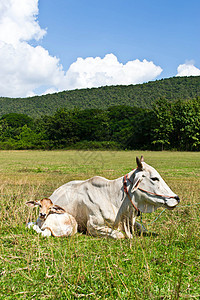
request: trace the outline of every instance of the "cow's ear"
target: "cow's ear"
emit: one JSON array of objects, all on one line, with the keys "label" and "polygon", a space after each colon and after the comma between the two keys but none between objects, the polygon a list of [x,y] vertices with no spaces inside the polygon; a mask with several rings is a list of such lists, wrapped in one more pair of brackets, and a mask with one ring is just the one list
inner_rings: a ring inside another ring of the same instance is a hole
[{"label": "cow's ear", "polygon": [[31,207],[40,206],[40,203],[37,201],[29,201],[25,203],[28,207]]},{"label": "cow's ear", "polygon": [[138,169],[143,170],[143,167],[141,161],[142,161],[144,160],[140,160],[137,156],[136,158],[136,161]]},{"label": "cow's ear", "polygon": [[62,214],[66,212],[65,209],[64,209],[61,207],[57,205],[55,205],[51,207],[51,212],[59,214]]},{"label": "cow's ear", "polygon": [[138,179],[134,184],[131,190],[131,193],[133,193],[138,189],[139,185],[142,180],[142,177]]}]

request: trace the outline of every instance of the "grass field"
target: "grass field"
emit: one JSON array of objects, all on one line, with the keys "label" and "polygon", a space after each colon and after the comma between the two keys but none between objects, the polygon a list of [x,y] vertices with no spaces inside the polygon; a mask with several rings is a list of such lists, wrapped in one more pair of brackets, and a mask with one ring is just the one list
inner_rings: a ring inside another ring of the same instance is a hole
[{"label": "grass field", "polygon": [[[160,152],[116,152],[96,151],[92,152],[74,151],[0,151],[0,178],[1,182],[0,213],[0,299],[200,299],[200,204],[200,153]],[[82,234],[78,234],[70,238],[43,238],[31,230],[27,230],[25,226],[28,221],[35,221],[37,217],[37,210],[27,208],[24,204],[27,200],[48,197],[59,186],[71,180],[78,179],[84,179],[97,175],[113,179],[123,175],[136,166],[135,157],[144,154],[145,161],[156,168],[175,193],[179,195],[182,203],[173,211],[165,211],[160,215],[162,208],[151,214],[143,214],[143,222],[151,234],[145,236],[135,237],[131,240],[116,240],[97,238]]]}]

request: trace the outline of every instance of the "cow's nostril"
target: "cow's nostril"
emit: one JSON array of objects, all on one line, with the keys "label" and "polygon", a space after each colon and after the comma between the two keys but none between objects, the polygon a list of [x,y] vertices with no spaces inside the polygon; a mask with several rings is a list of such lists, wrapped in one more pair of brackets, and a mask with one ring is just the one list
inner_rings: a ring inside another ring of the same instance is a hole
[{"label": "cow's nostril", "polygon": [[178,202],[179,203],[180,203],[180,199],[176,194],[175,198]]},{"label": "cow's nostril", "polygon": [[44,213],[40,213],[40,217],[44,217],[43,218],[47,215]]}]

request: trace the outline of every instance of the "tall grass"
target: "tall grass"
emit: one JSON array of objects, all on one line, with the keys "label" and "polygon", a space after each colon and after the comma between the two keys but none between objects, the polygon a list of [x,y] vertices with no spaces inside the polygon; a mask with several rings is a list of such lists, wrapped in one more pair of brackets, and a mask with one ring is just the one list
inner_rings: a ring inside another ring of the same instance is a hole
[{"label": "tall grass", "polygon": [[1,210],[0,223],[1,242],[0,247],[0,299],[167,299],[200,299],[200,240],[199,233],[200,215],[200,153],[143,152],[146,161],[157,169],[165,180],[181,199],[180,205],[173,211],[164,211],[156,221],[162,209],[152,214],[143,215],[143,225],[149,229],[149,234],[145,236],[136,236],[131,240],[114,240],[103,238],[96,238],[81,233],[69,238],[43,238],[32,230],[27,230],[25,226],[27,222],[37,219],[37,211],[29,209],[23,204],[30,199],[40,199],[48,196],[59,186],[68,181],[75,179],[85,179],[94,175],[104,176],[111,179],[121,176],[135,167],[135,156],[141,154],[137,152],[75,151],[1,151],[0,156],[0,171],[1,189],[0,206]]}]

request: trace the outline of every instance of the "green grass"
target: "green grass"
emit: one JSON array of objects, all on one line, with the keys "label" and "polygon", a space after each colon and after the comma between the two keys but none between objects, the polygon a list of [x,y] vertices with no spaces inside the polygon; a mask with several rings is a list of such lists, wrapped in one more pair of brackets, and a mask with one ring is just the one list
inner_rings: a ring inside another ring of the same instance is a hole
[{"label": "green grass", "polygon": [[[0,211],[0,299],[200,299],[200,239],[199,235],[200,213],[200,180],[200,153],[160,152],[117,152],[96,151],[92,152],[74,151],[0,151],[1,206]],[[114,240],[103,238],[95,238],[88,235],[78,234],[70,238],[43,238],[33,231],[25,228],[26,222],[37,219],[37,210],[27,208],[24,204],[28,199],[40,199],[48,196],[59,186],[71,180],[78,179],[85,179],[95,175],[103,176],[113,179],[123,175],[136,166],[135,157],[144,154],[145,161],[156,168],[172,189],[181,199],[180,205],[173,211],[164,211],[154,223],[162,209],[150,214],[143,215],[143,222],[152,234],[145,236],[135,237],[131,240]]]}]

